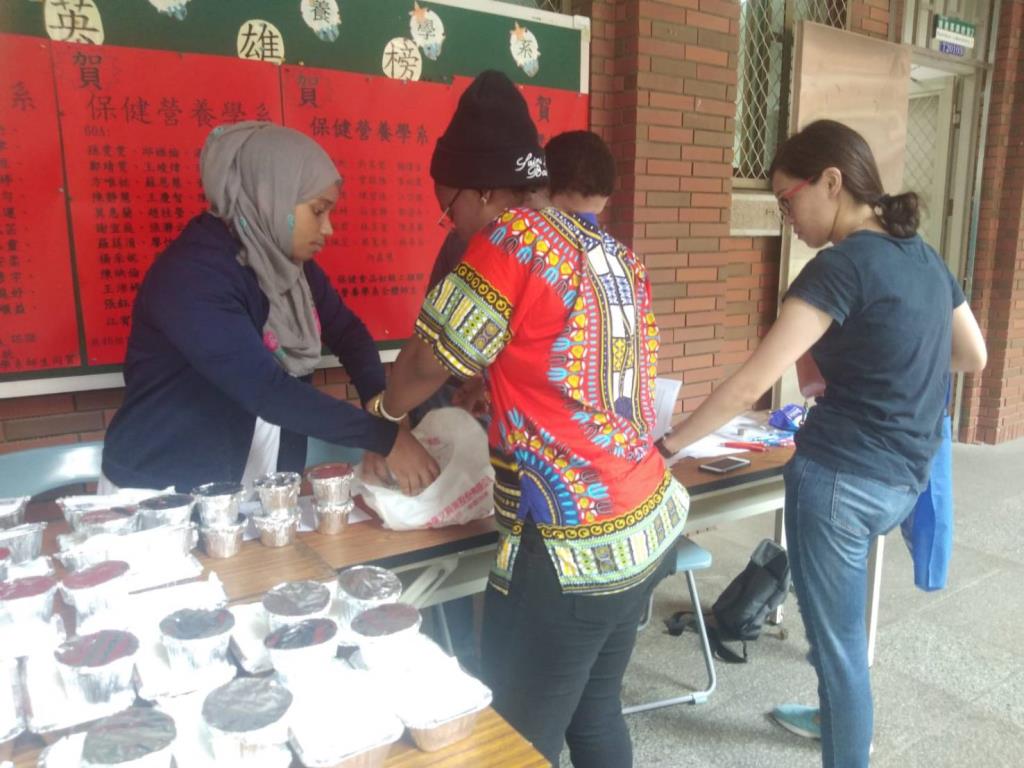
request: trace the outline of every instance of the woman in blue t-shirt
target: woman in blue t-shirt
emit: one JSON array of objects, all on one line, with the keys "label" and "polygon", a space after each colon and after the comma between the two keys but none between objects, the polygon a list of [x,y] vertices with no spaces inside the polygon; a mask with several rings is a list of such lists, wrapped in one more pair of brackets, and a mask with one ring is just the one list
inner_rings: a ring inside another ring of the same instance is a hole
[{"label": "woman in blue t-shirt", "polygon": [[798,275],[784,298],[777,320],[746,364],[722,382],[698,409],[663,438],[661,449],[670,455],[716,429],[753,404],[809,349],[827,385],[797,436],[797,451],[786,469],[786,531],[793,576],[819,683],[820,708],[788,706],[776,711],[776,718],[790,730],[822,739],[824,767],[867,767],[872,733],[872,705],[868,667],[865,616],[867,561],[871,539],[894,528],[908,515],[926,483],[930,462],[938,447],[950,371],[978,372],[988,357],[980,330],[959,286],[939,256],[918,236],[918,197],[913,193],[885,195],[872,151],[859,133],[835,121],[813,122],[781,146],[771,168],[772,187],[781,212],[801,240],[820,251]]}]

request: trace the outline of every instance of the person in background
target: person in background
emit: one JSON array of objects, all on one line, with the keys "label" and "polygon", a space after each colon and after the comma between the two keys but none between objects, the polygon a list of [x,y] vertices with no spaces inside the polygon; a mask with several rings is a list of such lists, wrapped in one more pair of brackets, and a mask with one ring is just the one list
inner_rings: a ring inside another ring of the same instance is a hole
[{"label": "person in background", "polygon": [[635,642],[640,615],[685,522],[689,499],[653,446],[654,388],[658,335],[645,268],[631,251],[594,224],[614,186],[614,161],[606,146],[590,133],[551,141],[550,208],[534,211],[508,196],[495,212],[489,187],[526,184],[548,176],[526,104],[512,83],[497,73],[483,73],[464,93],[447,131],[438,142],[431,165],[438,203],[469,242],[462,262],[427,296],[416,324],[416,337],[403,347],[380,405],[396,417],[424,401],[452,375],[465,379],[483,374],[490,399],[490,441],[499,539],[498,551],[485,596],[482,642],[484,680],[493,688],[495,709],[555,764],[566,741],[576,768],[623,768],[632,764],[632,743],[622,713],[621,682]]},{"label": "person in background", "polygon": [[794,732],[822,738],[822,764],[827,768],[863,768],[868,765],[873,723],[865,622],[868,552],[872,538],[890,531],[908,515],[927,481],[930,461],[938,448],[951,371],[977,372],[986,364],[986,347],[963,292],[937,253],[918,235],[918,197],[913,193],[885,195],[872,151],[859,133],[837,122],[825,120],[812,123],[782,144],[771,167],[772,187],[781,212],[801,240],[820,251],[797,276],[783,300],[777,320],[747,363],[721,383],[701,406],[662,439],[671,454],[705,436],[753,404],[808,349],[827,384],[796,436],[796,454],[784,471],[786,490],[785,525],[793,578],[817,676],[820,708],[786,705],[775,710],[775,719]]},{"label": "person in background", "polygon": [[190,489],[209,481],[249,481],[268,471],[304,469],[307,436],[383,454],[389,470],[409,493],[423,489],[438,473],[437,465],[419,443],[397,424],[318,391],[310,382],[324,343],[342,361],[364,403],[385,388],[385,375],[376,348],[363,322],[343,303],[314,258],[332,233],[330,217],[342,183],[335,166],[320,145],[297,131],[263,122],[245,122],[212,130],[200,156],[202,186],[211,209],[192,220],[147,272],[135,301],[125,366],[126,395],[105,436],[100,493],[121,486]]}]

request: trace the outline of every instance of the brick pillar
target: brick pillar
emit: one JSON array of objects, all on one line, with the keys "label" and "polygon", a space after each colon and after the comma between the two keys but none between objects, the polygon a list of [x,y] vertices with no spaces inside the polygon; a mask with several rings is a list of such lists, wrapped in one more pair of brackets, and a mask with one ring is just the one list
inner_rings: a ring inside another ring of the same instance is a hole
[{"label": "brick pillar", "polygon": [[848,5],[849,13],[849,31],[880,39],[888,39],[891,14],[890,5],[893,12],[901,10],[901,6],[897,6],[889,0],[851,0]]},{"label": "brick pillar", "polygon": [[980,375],[969,376],[965,387],[961,440],[996,443],[1024,436],[1024,42],[1024,0],[1003,0],[998,33],[981,193],[981,204],[974,274],[972,305],[989,347],[989,365]]}]

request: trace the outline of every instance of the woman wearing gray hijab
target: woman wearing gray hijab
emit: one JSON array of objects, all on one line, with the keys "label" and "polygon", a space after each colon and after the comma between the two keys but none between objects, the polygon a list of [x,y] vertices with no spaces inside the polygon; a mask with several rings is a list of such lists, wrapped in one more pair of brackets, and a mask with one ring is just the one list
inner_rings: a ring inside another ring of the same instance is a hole
[{"label": "woman wearing gray hijab", "polygon": [[301,471],[304,466],[307,435],[384,455],[389,470],[407,492],[416,493],[437,477],[437,465],[411,434],[395,423],[320,392],[309,383],[324,344],[341,360],[364,404],[385,387],[384,371],[375,346],[364,324],[343,302],[314,258],[332,233],[330,214],[340,194],[341,179],[329,156],[315,141],[291,129],[261,122],[246,122],[213,129],[200,156],[202,184],[209,205],[154,262],[136,296],[124,372],[126,384],[124,400],[106,434],[103,459],[103,485],[160,488],[173,485],[183,492],[210,481],[244,481],[269,471]]}]

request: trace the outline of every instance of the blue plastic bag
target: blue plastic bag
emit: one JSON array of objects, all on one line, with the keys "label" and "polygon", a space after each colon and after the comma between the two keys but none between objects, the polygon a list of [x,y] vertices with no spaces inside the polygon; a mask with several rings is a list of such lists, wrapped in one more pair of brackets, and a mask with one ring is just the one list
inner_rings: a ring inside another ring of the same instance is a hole
[{"label": "blue plastic bag", "polygon": [[953,539],[952,452],[951,417],[945,413],[942,424],[942,438],[937,452],[932,462],[928,485],[918,499],[912,512],[901,524],[903,536],[910,550],[914,566],[915,585],[922,590],[931,591],[942,589],[946,586]]}]

